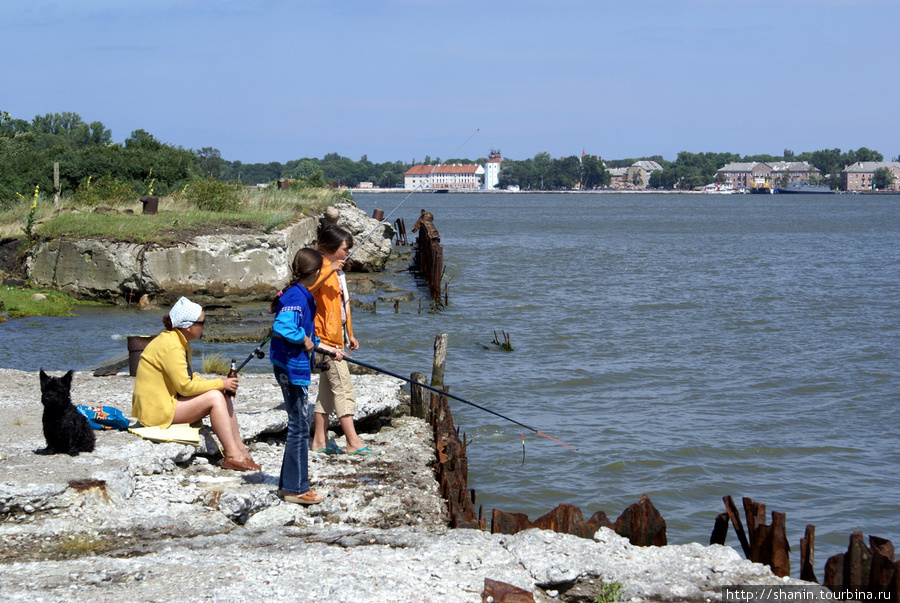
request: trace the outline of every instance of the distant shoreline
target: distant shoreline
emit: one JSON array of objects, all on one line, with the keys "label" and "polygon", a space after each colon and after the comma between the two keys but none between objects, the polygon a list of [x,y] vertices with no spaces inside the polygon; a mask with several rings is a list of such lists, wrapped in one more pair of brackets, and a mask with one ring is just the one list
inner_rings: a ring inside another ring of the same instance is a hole
[{"label": "distant shoreline", "polygon": [[521,191],[468,189],[448,190],[444,192],[430,190],[402,189],[396,188],[392,189],[376,188],[347,188],[352,193],[372,193],[379,194],[383,193],[432,194],[556,194],[663,194],[707,194],[700,191],[656,190],[617,190],[609,189],[587,190],[529,190]]},{"label": "distant shoreline", "polygon": [[[365,194],[369,193],[376,194],[392,193],[399,194],[509,194],[579,194],[583,195],[600,194],[676,194],[707,195],[718,196],[722,193],[709,193],[702,191],[672,190],[620,190],[608,189],[586,190],[530,190],[522,191],[467,189],[449,190],[445,192],[441,192],[430,190],[370,188],[346,188],[353,194]],[[845,195],[900,196],[900,192],[894,191],[844,191],[836,190],[836,194]],[[735,195],[742,195],[750,193],[731,193]]]}]

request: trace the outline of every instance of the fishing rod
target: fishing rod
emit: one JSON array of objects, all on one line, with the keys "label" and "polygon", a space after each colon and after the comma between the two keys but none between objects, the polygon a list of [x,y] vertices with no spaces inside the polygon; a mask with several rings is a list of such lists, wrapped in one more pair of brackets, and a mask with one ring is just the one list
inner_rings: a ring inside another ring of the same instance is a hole
[{"label": "fishing rod", "polygon": [[[274,335],[274,329],[270,329],[263,340],[248,356],[237,368],[235,372],[239,372],[254,356],[259,359],[263,359],[266,355],[261,350]],[[324,282],[324,280],[310,290],[310,293],[315,292]],[[282,295],[284,290],[277,295]]]},{"label": "fishing rod", "polygon": [[[422,183],[415,188],[390,212],[357,244],[353,248],[344,259],[345,264],[350,258],[380,227],[384,225],[393,213],[395,213],[412,194],[422,187]],[[260,359],[265,358],[265,353],[260,350],[271,338],[274,331],[270,330],[266,337],[248,357],[241,364],[237,369],[237,373],[255,356]],[[467,139],[451,152],[451,155],[455,155],[457,151],[470,141],[480,130],[478,127]],[[445,163],[445,159],[431,168],[429,175],[433,174],[436,169]],[[324,280],[319,285],[323,284]]]},{"label": "fishing rod", "polygon": [[265,358],[265,353],[261,351],[262,347],[271,339],[273,332],[274,331],[270,330],[263,341],[257,346],[255,350],[251,352],[245,360],[237,367],[236,372],[239,373],[242,368],[255,356],[259,359]]},{"label": "fishing rod", "polygon": [[[344,260],[346,262],[353,254],[357,250],[362,247],[365,242],[382,226],[386,223],[389,218],[402,206],[411,195],[423,187],[424,182],[412,190],[411,190],[407,196],[402,199],[400,203],[379,222],[359,243],[357,243]],[[472,139],[481,129],[478,128],[461,144],[451,152],[451,156],[455,155],[457,151]],[[436,169],[443,165],[446,159],[438,164],[434,165],[428,175],[432,175]]]},{"label": "fishing rod", "polygon": [[[579,450],[565,443],[534,428],[485,407],[449,393],[435,387],[421,383],[395,373],[349,357],[345,355],[343,360],[396,378],[456,400],[492,414],[522,427],[574,450]],[[337,353],[332,352],[316,347],[314,351],[335,358]]]}]

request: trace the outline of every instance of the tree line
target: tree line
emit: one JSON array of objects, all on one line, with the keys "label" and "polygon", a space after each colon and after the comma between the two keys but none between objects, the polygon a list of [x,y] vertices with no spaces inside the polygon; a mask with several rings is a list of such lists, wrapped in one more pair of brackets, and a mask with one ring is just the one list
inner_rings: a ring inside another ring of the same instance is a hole
[{"label": "tree line", "polygon": [[[859,161],[884,161],[882,153],[862,147],[844,152],[837,148],[796,154],[786,148],[781,156],[707,152],[703,153],[680,152],[674,161],[668,161],[660,156],[607,160],[591,155],[552,158],[548,152],[537,153],[534,157],[525,160],[503,159],[499,180],[500,189],[516,186],[523,190],[555,190],[603,188],[611,183],[610,169],[630,166],[639,160],[656,161],[662,168],[649,174],[649,182],[635,183],[649,188],[691,190],[716,181],[718,171],[730,162],[806,162],[819,170],[821,183],[838,189],[840,183],[840,172],[847,166]],[[270,182],[275,180],[320,177],[328,184],[355,188],[362,182],[371,182],[378,188],[402,187],[404,173],[414,165],[461,164],[486,164],[486,156],[473,160],[455,158],[442,162],[440,158],[425,157],[422,162],[404,163],[399,161],[379,164],[370,162],[364,154],[358,162],[331,152],[322,159],[305,158],[284,163],[250,164],[222,161],[217,177],[247,183]]]},{"label": "tree line", "polygon": [[[29,122],[0,111],[0,208],[29,196],[36,186],[43,190],[72,195],[88,181],[106,178],[142,194],[166,195],[197,179],[208,178],[251,185],[284,179],[304,181],[314,186],[357,187],[364,181],[380,188],[403,187],[405,172],[414,165],[465,164],[486,164],[486,157],[474,159],[455,158],[444,160],[427,156],[422,161],[373,163],[364,155],[357,161],[331,152],[320,159],[306,157],[285,162],[247,163],[223,159],[219,150],[208,146],[194,151],[162,142],[144,130],[134,130],[122,144],[113,142],[111,133],[100,121],[86,122],[77,114],[69,112],[36,116]],[[662,168],[649,176],[649,182],[639,184],[652,188],[689,190],[715,181],[718,170],[727,163],[744,162],[807,161],[819,170],[825,183],[837,188],[842,168],[857,161],[883,161],[882,154],[863,147],[855,151],[821,150],[796,154],[786,148],[781,156],[765,155],[742,156],[732,153],[699,153],[681,152],[674,161],[667,161],[660,156],[607,160],[591,155],[554,158],[544,151],[524,160],[503,159],[499,185],[503,189],[514,185],[522,190],[543,190],[590,189],[608,186],[611,180],[610,169],[629,166],[639,160],[656,161]],[[59,189],[54,191],[53,164],[59,164]]]}]

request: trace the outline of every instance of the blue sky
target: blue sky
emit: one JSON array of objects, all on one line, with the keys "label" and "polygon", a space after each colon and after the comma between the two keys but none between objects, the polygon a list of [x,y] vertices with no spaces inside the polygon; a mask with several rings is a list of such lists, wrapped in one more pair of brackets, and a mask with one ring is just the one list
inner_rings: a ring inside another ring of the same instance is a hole
[{"label": "blue sky", "polygon": [[486,156],[493,146],[511,159],[525,159],[545,151],[556,157],[588,153],[611,159],[659,154],[672,161],[680,151],[755,154],[869,147],[892,159],[900,153],[900,123],[895,116],[900,84],[894,70],[900,3],[895,0],[572,0],[538,1],[369,0],[363,1],[243,0],[4,0],[0,9],[0,52],[4,66],[0,86],[0,109],[26,121],[45,113],[77,112],[86,122],[102,121],[118,143],[140,128],[165,142],[191,149],[216,147],[228,161],[281,162],[335,152],[355,160],[364,155],[374,162]]}]

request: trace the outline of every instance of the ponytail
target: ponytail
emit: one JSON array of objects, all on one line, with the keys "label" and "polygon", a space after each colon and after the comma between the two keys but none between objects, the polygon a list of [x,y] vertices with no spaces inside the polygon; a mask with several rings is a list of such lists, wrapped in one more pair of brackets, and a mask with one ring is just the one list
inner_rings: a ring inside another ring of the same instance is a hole
[{"label": "ponytail", "polygon": [[309,248],[302,248],[295,254],[291,269],[291,279],[287,285],[281,290],[271,302],[269,312],[274,314],[277,310],[280,297],[292,287],[314,274],[321,269],[323,262],[322,255],[316,250]]}]

